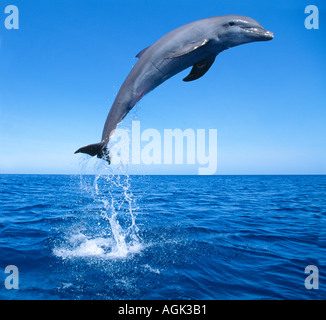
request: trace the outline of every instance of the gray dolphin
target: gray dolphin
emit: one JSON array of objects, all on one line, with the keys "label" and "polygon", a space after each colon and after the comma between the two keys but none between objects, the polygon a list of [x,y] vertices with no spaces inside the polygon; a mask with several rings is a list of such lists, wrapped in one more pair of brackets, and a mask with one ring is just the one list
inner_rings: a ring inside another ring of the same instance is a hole
[{"label": "gray dolphin", "polygon": [[183,81],[193,81],[203,76],[213,64],[216,57],[220,52],[232,47],[251,42],[272,40],[274,36],[272,32],[266,30],[256,21],[248,17],[236,15],[227,15],[208,18],[199,20],[180,27],[168,33],[157,41],[152,45],[144,49],[135,56],[139,59],[122,85],[116,97],[106,120],[102,136],[101,142],[80,148],[74,153],[84,153],[104,159],[110,163],[109,153],[107,149],[107,145],[115,129],[137,102],[146,94],[168,79],[189,67],[193,66],[188,76],[183,79]]}]

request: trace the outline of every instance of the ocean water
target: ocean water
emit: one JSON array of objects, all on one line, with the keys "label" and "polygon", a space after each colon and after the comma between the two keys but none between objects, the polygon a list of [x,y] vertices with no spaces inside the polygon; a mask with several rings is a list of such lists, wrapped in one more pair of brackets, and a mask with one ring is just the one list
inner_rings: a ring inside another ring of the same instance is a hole
[{"label": "ocean water", "polygon": [[[326,299],[326,176],[155,176],[101,175],[94,176],[62,175],[0,175],[0,299]],[[9,274],[4,272],[7,265],[14,265],[19,269],[18,289],[7,289],[4,283]],[[309,265],[317,266],[319,272],[313,281],[318,281],[318,289],[307,289],[305,285],[306,274],[304,269]]]}]

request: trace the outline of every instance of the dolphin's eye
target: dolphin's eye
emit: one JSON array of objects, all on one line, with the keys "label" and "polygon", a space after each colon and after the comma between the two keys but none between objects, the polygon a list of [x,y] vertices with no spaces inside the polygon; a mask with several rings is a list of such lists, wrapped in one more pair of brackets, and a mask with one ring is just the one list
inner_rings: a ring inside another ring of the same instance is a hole
[{"label": "dolphin's eye", "polygon": [[235,22],[229,22],[229,26],[231,26],[235,25]]}]

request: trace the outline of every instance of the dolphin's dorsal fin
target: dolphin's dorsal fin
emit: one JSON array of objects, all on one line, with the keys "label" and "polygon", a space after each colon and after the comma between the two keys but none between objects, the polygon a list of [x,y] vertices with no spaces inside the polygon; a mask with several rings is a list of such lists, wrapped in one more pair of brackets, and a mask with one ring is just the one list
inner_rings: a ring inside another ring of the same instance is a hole
[{"label": "dolphin's dorsal fin", "polygon": [[184,55],[188,54],[206,45],[209,41],[208,39],[203,39],[199,41],[194,43],[184,45],[182,48],[175,52],[164,58],[166,59],[171,59],[183,56]]},{"label": "dolphin's dorsal fin", "polygon": [[149,46],[145,48],[141,51],[135,56],[136,58],[140,58],[150,46]]},{"label": "dolphin's dorsal fin", "polygon": [[183,81],[187,82],[195,80],[203,76],[210,68],[214,62],[216,57],[215,55],[214,57],[201,61],[194,65],[191,71],[188,76],[183,79]]}]

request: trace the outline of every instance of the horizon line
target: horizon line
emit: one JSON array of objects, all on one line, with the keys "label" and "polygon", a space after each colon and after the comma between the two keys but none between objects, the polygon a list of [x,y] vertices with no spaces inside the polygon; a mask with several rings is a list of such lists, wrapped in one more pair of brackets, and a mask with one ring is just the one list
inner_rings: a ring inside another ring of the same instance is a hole
[{"label": "horizon line", "polygon": [[293,173],[295,174],[287,173],[280,173],[272,174],[268,173],[250,174],[251,173],[243,174],[236,174],[238,173],[230,174],[216,174],[210,175],[188,174],[170,174],[166,173],[162,174],[159,173],[155,174],[149,174],[117,173],[0,173],[0,175],[56,175],[79,176],[88,176],[95,175],[93,176],[102,175],[109,175],[132,176],[202,176],[206,177],[215,176],[326,176],[326,173]]}]

